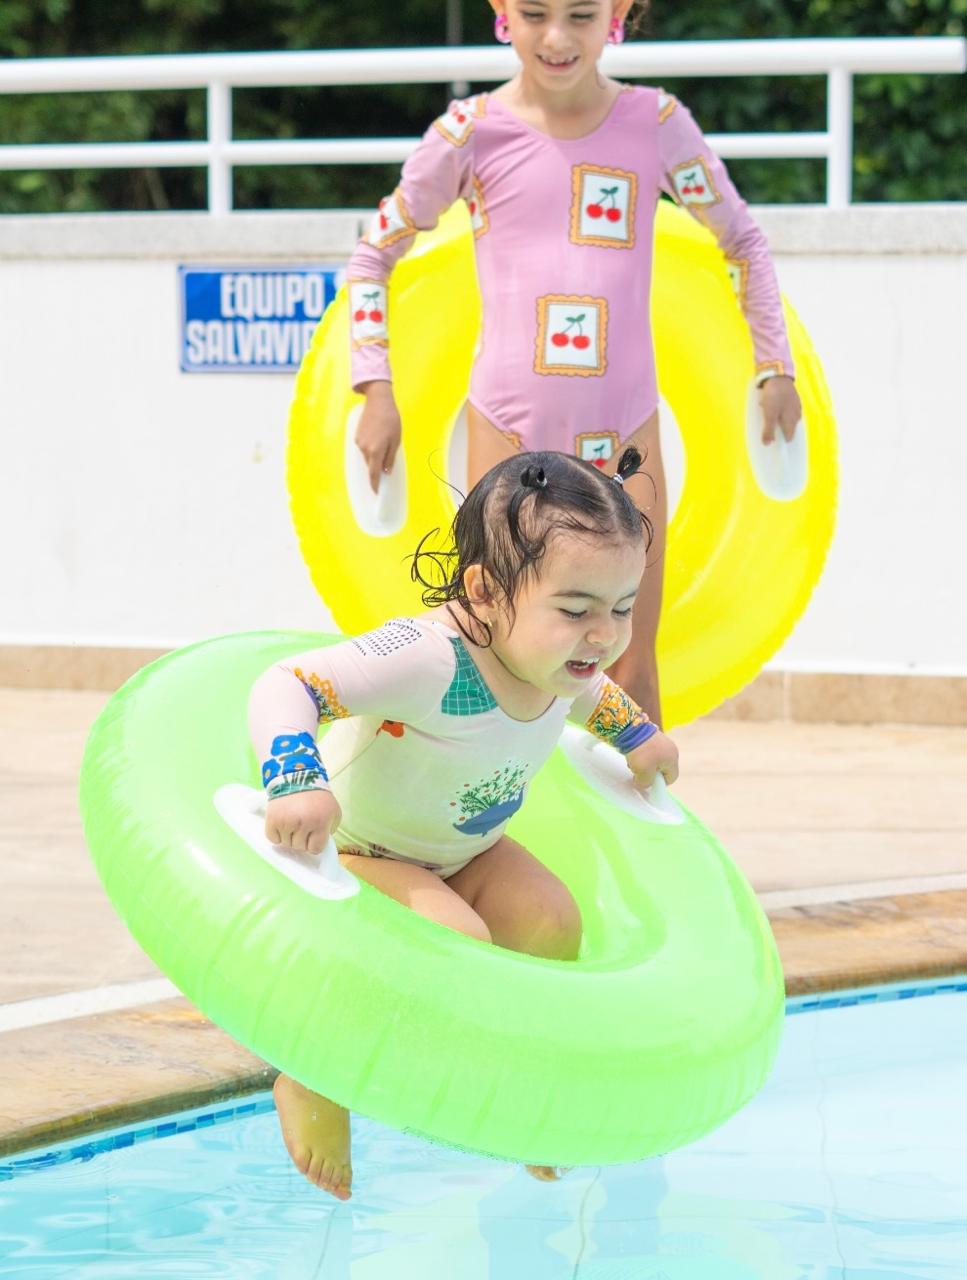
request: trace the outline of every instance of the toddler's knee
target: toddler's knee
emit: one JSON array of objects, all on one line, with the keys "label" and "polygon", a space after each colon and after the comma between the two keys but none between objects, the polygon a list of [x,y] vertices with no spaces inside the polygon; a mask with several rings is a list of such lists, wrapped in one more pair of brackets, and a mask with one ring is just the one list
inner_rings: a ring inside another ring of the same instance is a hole
[{"label": "toddler's knee", "polygon": [[540,947],[539,953],[547,958],[573,959],[577,956],[582,934],[582,921],[579,907],[567,889],[562,885],[560,890],[542,902],[538,923],[537,935]]},{"label": "toddler's knee", "polygon": [[491,931],[483,920],[478,917],[472,936],[483,942],[490,944],[493,942]]},{"label": "toddler's knee", "polygon": [[468,936],[489,944],[493,941],[492,935],[488,926],[482,918],[474,912],[470,911],[463,916],[459,924],[454,926],[461,932]]}]

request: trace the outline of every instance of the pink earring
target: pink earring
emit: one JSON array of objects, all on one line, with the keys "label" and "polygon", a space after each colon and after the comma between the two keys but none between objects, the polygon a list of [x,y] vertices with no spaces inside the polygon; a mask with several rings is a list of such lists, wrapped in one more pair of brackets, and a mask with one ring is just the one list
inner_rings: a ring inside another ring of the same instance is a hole
[{"label": "pink earring", "polygon": [[619,18],[613,17],[611,22],[607,39],[608,43],[617,45],[622,43],[625,38],[624,24]]},{"label": "pink earring", "polygon": [[509,44],[511,41],[509,30],[509,23],[506,14],[498,14],[495,19],[494,30],[495,37],[498,42],[504,44]]}]

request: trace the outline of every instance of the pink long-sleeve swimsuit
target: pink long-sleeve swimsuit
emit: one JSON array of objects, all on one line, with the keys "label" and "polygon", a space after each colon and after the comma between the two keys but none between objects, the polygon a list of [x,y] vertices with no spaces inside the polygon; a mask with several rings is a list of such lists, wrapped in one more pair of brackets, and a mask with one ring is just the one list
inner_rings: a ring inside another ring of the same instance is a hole
[{"label": "pink long-sleeve swimsuit", "polygon": [[454,103],[433,125],[404,167],[399,188],[381,205],[350,263],[354,387],[376,378],[390,378],[387,283],[395,262],[409,248],[417,231],[434,227],[442,211],[461,196],[470,208],[483,306],[482,333],[468,395],[475,408],[522,449],[560,449],[599,463],[652,414],[659,402],[650,314],[655,207],[663,190],[716,233],[751,331],[757,370],[793,372],[775,275],[763,235],[685,107],[656,88],[624,86],[600,127],[578,139],[555,139],[523,121],[492,94]]}]

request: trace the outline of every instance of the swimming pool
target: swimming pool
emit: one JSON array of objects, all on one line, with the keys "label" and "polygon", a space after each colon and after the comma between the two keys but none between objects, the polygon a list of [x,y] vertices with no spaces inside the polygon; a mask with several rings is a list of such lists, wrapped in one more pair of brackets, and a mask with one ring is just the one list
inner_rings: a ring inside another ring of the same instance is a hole
[{"label": "swimming pool", "polygon": [[967,1265],[967,977],[792,1000],[774,1076],[756,1099],[721,1129],[686,1150],[639,1165],[575,1170],[559,1185],[539,1184],[515,1168],[430,1146],[359,1119],[354,1124],[355,1198],[338,1206],[291,1171],[267,1094],[0,1161],[0,1275],[38,1280],[200,1277],[239,1280],[761,1280],[965,1280]]}]

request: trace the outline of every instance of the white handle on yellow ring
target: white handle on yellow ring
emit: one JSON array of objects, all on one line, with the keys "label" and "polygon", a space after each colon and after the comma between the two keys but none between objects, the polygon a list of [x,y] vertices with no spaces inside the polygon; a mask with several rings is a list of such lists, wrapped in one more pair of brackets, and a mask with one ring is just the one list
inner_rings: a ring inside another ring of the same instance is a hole
[{"label": "white handle on yellow ring", "polygon": [[405,456],[402,447],[397,452],[392,469],[388,474],[381,475],[377,492],[373,492],[365,459],[355,441],[356,430],[363,408],[362,403],[353,407],[348,414],[345,428],[344,465],[346,489],[355,520],[365,534],[376,537],[388,537],[398,532],[405,523],[407,515],[407,488]]},{"label": "white handle on yellow ring", "polygon": [[339,900],[353,896],[359,892],[359,882],[339,862],[335,843],[331,838],[321,855],[306,854],[273,845],[264,832],[266,801],[263,792],[238,783],[230,783],[222,786],[214,793],[213,802],[218,814],[255,853],[287,878],[314,896],[327,900]]},{"label": "white handle on yellow ring", "polygon": [[809,478],[807,428],[804,420],[799,421],[792,442],[788,441],[777,426],[773,442],[765,445],[762,440],[764,420],[759,398],[759,391],[753,378],[749,388],[746,419],[746,442],[750,463],[757,483],[766,497],[781,502],[795,501],[804,492]]}]

